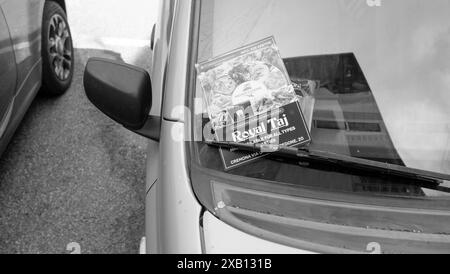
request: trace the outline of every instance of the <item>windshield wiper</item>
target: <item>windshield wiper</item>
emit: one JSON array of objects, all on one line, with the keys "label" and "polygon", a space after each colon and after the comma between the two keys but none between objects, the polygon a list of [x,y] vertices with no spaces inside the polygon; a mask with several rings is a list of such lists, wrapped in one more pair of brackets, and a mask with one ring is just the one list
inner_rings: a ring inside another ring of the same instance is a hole
[{"label": "windshield wiper", "polygon": [[423,186],[428,188],[446,192],[450,191],[448,187],[439,186],[446,181],[450,181],[450,175],[401,166],[393,164],[380,162],[359,158],[328,152],[315,150],[311,150],[307,148],[299,148],[275,145],[247,144],[231,142],[224,142],[213,141],[205,143],[212,146],[224,148],[232,150],[238,150],[252,152],[269,153],[269,155],[297,160],[310,161],[334,165],[338,165],[346,168],[355,169],[366,172],[370,172],[382,175],[393,176],[409,179],[421,182]]}]

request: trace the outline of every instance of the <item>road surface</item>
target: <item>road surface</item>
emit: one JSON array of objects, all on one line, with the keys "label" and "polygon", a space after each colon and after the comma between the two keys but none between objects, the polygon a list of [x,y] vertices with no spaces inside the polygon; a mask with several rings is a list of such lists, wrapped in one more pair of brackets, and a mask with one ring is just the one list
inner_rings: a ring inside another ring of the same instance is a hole
[{"label": "road surface", "polygon": [[85,96],[82,81],[85,63],[89,57],[95,56],[121,60],[149,69],[150,63],[148,43],[157,8],[156,1],[137,0],[127,1],[92,1],[83,0],[67,2],[68,13],[74,39],[76,64],[73,84],[66,94],[58,98],[49,98],[39,95],[31,106],[7,149],[0,159],[0,253],[69,253],[77,250],[71,248],[80,246],[81,253],[137,253],[139,241],[144,232],[145,166],[146,140],[130,132],[113,122],[94,108]]}]

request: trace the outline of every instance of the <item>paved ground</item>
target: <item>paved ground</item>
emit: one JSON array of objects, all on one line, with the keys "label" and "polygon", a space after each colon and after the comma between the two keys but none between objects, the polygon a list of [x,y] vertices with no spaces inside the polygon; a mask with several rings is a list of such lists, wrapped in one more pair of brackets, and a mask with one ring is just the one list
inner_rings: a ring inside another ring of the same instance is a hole
[{"label": "paved ground", "polygon": [[[8,148],[0,159],[0,253],[68,253],[66,246],[73,241],[80,245],[82,253],[137,253],[138,243],[144,232],[145,158],[146,141],[111,121],[93,107],[86,99],[82,84],[82,78],[85,63],[88,57],[97,56],[126,61],[149,69],[149,48],[120,43],[120,38],[136,39],[130,36],[125,36],[123,27],[114,32],[114,25],[109,24],[109,29],[96,32],[96,27],[79,18],[91,12],[82,13],[83,9],[90,11],[93,6],[82,6],[88,2],[84,0],[74,4],[68,5],[74,39],[83,35],[83,39],[77,40],[75,75],[72,87],[64,96],[55,99],[38,96],[31,106]],[[94,42],[103,37],[115,37],[110,45]],[[139,39],[146,39],[143,28],[133,34]],[[111,1],[111,10],[118,11],[120,1]],[[98,26],[108,18],[104,15],[96,21]],[[134,13],[129,11],[123,14],[129,17]],[[146,10],[140,10],[141,15],[145,15]]]}]

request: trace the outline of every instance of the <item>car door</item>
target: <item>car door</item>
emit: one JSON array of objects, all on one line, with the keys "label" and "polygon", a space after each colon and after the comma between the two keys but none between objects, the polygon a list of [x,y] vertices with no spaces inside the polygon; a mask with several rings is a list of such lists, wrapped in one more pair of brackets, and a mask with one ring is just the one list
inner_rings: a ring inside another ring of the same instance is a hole
[{"label": "car door", "polygon": [[16,93],[21,92],[21,88],[27,86],[23,84],[31,78],[30,71],[35,69],[41,57],[40,53],[41,43],[41,31],[43,7],[44,1],[42,0],[0,0],[6,21],[9,27],[11,39],[13,46],[17,67],[17,82]]},{"label": "car door", "polygon": [[12,108],[12,100],[14,96],[14,92],[16,87],[16,68],[14,52],[9,32],[8,26],[5,19],[3,12],[1,8],[2,1],[0,0],[0,138],[1,138],[8,122],[9,121]]}]

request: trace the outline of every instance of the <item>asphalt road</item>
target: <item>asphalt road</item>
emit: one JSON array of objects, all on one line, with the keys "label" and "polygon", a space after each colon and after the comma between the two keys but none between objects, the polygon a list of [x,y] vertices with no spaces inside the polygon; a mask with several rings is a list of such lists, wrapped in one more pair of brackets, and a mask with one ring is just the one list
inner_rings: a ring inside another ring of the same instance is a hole
[{"label": "asphalt road", "polygon": [[[122,60],[149,69],[150,60],[148,47],[134,46],[131,39],[122,44],[120,38],[146,40],[148,23],[139,30],[126,36],[123,28],[116,28],[110,24],[108,31],[95,32],[100,25],[104,25],[105,18],[113,18],[114,14],[107,16],[108,10],[97,20],[84,21],[83,17],[90,12],[83,13],[83,9],[92,11],[95,6],[82,6],[88,1],[70,1],[79,3],[68,5],[70,22],[76,47],[75,72],[72,87],[60,98],[49,98],[39,95],[35,99],[5,152],[0,159],[0,253],[71,253],[67,249],[73,242],[81,248],[81,253],[137,253],[140,239],[144,234],[145,164],[146,140],[130,132],[113,122],[97,110],[86,98],[82,83],[82,77],[87,59],[93,56]],[[136,13],[130,11],[122,13],[130,18],[130,26],[136,24],[131,17],[140,20]],[[123,1],[112,1],[110,11],[116,12]],[[111,43],[98,43],[105,37],[114,37]],[[140,10],[141,15],[145,16],[146,10]],[[107,2],[102,0],[95,5]],[[140,9],[134,5],[134,10]]]},{"label": "asphalt road", "polygon": [[39,95],[33,103],[7,149],[0,159],[0,253],[65,253],[67,245],[72,242],[80,243],[82,253],[137,253],[138,243],[144,232],[145,162],[146,141],[116,124],[99,112],[86,98],[82,84],[82,77],[87,56],[97,56],[120,59],[120,55],[113,52],[93,50],[77,50],[74,82],[66,94],[59,98],[47,98]]}]

